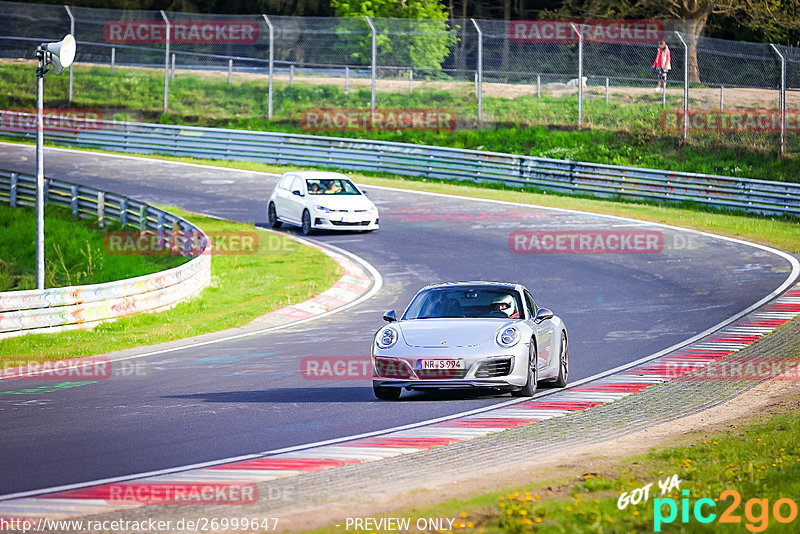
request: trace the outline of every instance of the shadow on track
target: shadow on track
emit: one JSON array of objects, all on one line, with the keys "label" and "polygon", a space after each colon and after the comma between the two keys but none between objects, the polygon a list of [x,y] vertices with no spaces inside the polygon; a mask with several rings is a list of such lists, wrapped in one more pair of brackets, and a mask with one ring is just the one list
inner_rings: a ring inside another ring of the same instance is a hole
[{"label": "shadow on track", "polygon": [[[334,403],[339,402],[346,403],[381,402],[375,398],[371,387],[315,387],[313,388],[280,388],[264,390],[197,393],[191,394],[166,396],[162,398],[179,399],[188,399],[205,402],[216,403]],[[430,401],[432,402],[485,399],[495,399],[509,395],[492,391],[465,390],[461,391],[431,391],[422,391],[404,392],[400,399],[389,403]]]}]

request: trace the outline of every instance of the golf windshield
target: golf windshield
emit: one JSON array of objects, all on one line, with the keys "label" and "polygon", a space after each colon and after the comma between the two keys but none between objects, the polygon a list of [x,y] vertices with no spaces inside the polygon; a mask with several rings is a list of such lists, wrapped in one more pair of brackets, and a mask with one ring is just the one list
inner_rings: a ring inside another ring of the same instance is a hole
[{"label": "golf windshield", "polygon": [[438,287],[423,291],[416,296],[404,314],[403,319],[464,318],[484,318],[488,317],[505,318],[519,318],[524,316],[523,308],[519,293],[513,289],[488,286],[462,286],[458,287]]},{"label": "golf windshield", "polygon": [[306,179],[308,193],[312,195],[360,195],[360,192],[350,180],[341,178],[317,178],[313,179]]}]

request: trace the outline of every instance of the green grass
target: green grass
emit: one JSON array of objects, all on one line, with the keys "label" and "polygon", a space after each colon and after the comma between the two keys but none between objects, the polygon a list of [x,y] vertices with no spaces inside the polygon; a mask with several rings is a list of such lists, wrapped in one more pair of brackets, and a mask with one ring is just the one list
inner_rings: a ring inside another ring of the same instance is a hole
[{"label": "green grass", "polygon": [[[662,131],[659,118],[663,109],[660,95],[618,96],[607,105],[603,98],[587,96],[584,102],[584,128],[576,128],[577,98],[573,96],[538,98],[528,95],[511,98],[484,97],[484,118],[489,126],[476,129],[477,100],[467,84],[449,91],[422,87],[411,94],[383,92],[378,93],[378,108],[427,108],[452,110],[459,118],[459,129],[453,132],[360,132],[335,135],[496,151],[573,160],[796,182],[800,181],[800,166],[795,133],[788,136],[789,157],[776,158],[777,134],[726,135],[692,134],[689,144],[682,144],[681,135]],[[180,72],[170,86],[169,113],[162,114],[163,72],[153,69],[118,68],[113,76],[103,67],[75,66],[75,108],[100,109],[104,118],[202,126],[305,133],[301,121],[304,110],[312,108],[369,108],[369,90],[355,89],[346,95],[341,87],[305,84],[299,78],[294,87],[276,83],[274,94],[274,119],[267,120],[266,77],[229,84],[222,74],[189,74]],[[34,108],[34,77],[29,75],[30,65],[4,63],[0,65],[0,108]],[[67,76],[47,78],[46,107],[66,107]],[[666,108],[681,108],[681,99],[670,95]]]},{"label": "green grass", "polygon": [[[72,219],[70,209],[48,204],[45,211],[45,284],[47,288],[101,283],[148,274],[175,267],[187,260],[179,256],[135,256],[106,254],[104,246],[105,233],[124,229],[117,223],[106,224],[102,229],[98,227],[96,219]],[[6,205],[0,205],[0,225],[3,229],[3,237],[0,241],[0,291],[36,289],[36,213],[34,207],[12,208]]]},{"label": "green grass", "polygon": [[198,297],[184,302],[165,312],[139,314],[100,325],[92,331],[73,331],[55,334],[33,334],[0,341],[0,355],[14,355],[16,359],[46,361],[97,354],[174,340],[244,325],[259,316],[286,305],[300,302],[329,288],[342,274],[338,264],[328,256],[315,249],[303,246],[283,235],[254,229],[252,225],[218,220],[187,213],[175,208],[169,208],[170,212],[190,220],[208,233],[227,232],[258,232],[258,246],[257,253],[214,255],[212,259],[212,284]]},{"label": "green grass", "polygon": [[[780,524],[772,517],[765,519],[759,504],[747,504],[750,499],[768,499],[770,514],[775,501],[785,497],[797,504],[800,493],[800,413],[795,399],[792,408],[784,407],[778,415],[767,414],[756,419],[729,425],[725,431],[705,432],[671,445],[656,447],[644,455],[624,457],[600,462],[585,458],[601,467],[590,470],[571,467],[545,470],[534,484],[521,479],[518,486],[469,498],[455,499],[421,508],[397,510],[382,517],[409,517],[413,525],[417,518],[455,518],[453,532],[482,533],[584,533],[653,532],[656,504],[666,519],[670,507],[664,501],[674,499],[678,513],[672,524],[662,524],[662,532],[735,532],[760,531],[761,527],[768,526],[768,532],[797,532],[798,518],[788,524]],[[722,492],[729,489],[738,492],[742,501],[732,512],[741,518],[741,524],[722,524],[718,521],[723,511],[733,503],[732,498],[719,498]],[[617,505],[621,495],[649,484],[653,484],[649,491],[649,499],[620,510]],[[704,504],[703,514],[716,513],[716,520],[708,525],[700,524],[693,515],[693,506],[701,497],[719,500],[714,509]],[[662,495],[657,481],[671,479],[674,474],[681,480],[679,487]],[[687,524],[681,524],[682,498],[688,499],[690,509]],[[311,531],[315,534],[341,533],[345,528],[331,526]],[[784,505],[782,514],[789,515],[789,505]],[[684,497],[682,490],[689,490],[689,495]],[[745,515],[749,505],[751,514]]]}]

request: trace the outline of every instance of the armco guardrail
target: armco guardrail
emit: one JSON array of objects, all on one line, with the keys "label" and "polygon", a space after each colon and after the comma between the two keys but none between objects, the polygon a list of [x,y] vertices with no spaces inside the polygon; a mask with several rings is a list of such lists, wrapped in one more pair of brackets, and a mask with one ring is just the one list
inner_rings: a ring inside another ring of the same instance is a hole
[{"label": "armco guardrail", "polygon": [[[144,311],[155,311],[171,307],[183,300],[197,294],[210,283],[211,246],[207,235],[186,220],[144,203],[119,195],[69,183],[48,179],[46,183],[46,202],[70,207],[74,216],[95,216],[101,221],[112,219],[138,227],[141,233],[154,235],[177,253],[197,256],[177,267],[153,274],[108,283],[37,290],[0,292],[0,339],[31,333],[52,332],[75,328],[90,328],[102,322]],[[0,201],[14,206],[34,206],[36,197],[36,176],[0,170]]]},{"label": "armco guardrail", "polygon": [[[520,186],[525,185],[561,192],[589,194],[602,197],[616,197],[670,201],[693,201],[703,204],[763,213],[800,215],[800,184],[569,161],[491,152],[412,144],[307,135],[110,121],[101,123],[75,120],[65,127],[46,129],[47,140],[71,145],[134,153],[153,153],[202,158],[259,161],[268,163],[330,167],[358,171],[375,171],[447,180],[503,183]],[[31,114],[0,110],[0,124],[31,124]],[[0,134],[34,137],[35,132],[20,131],[8,132],[0,128]]]}]

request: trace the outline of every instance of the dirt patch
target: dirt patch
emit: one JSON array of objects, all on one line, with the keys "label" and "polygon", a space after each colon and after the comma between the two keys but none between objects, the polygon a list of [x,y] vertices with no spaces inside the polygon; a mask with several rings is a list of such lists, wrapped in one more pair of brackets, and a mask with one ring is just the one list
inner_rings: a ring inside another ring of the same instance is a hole
[{"label": "dirt patch", "polygon": [[[432,474],[428,480],[420,480],[414,491],[385,491],[369,494],[370,502],[333,504],[313,510],[313,512],[281,517],[280,524],[292,527],[286,530],[299,531],[322,527],[343,521],[348,517],[377,517],[401,510],[409,510],[427,507],[452,499],[464,499],[513,487],[518,487],[535,480],[563,480],[572,479],[588,472],[614,471],[624,457],[646,454],[653,447],[675,444],[691,440],[699,435],[750,424],[755,414],[763,417],[788,410],[792,399],[795,405],[800,394],[800,382],[776,379],[764,383],[725,403],[705,411],[609,441],[583,446],[517,466],[511,471],[486,469],[465,474],[440,472]],[[555,494],[559,488],[552,488]]]}]

